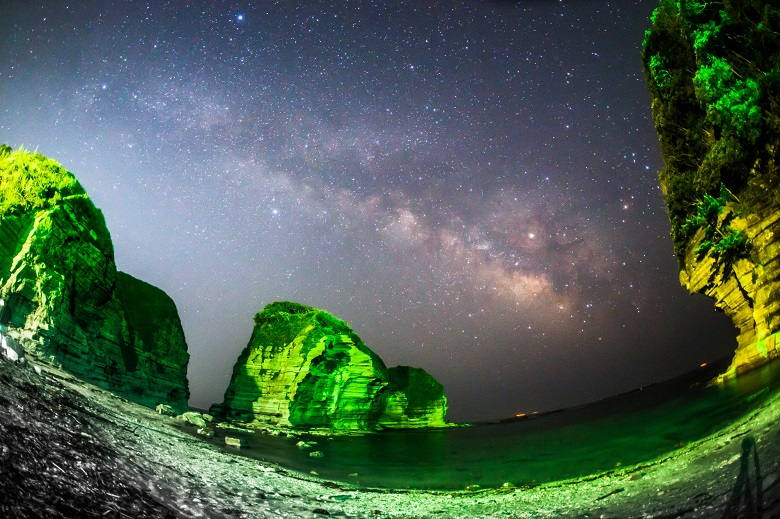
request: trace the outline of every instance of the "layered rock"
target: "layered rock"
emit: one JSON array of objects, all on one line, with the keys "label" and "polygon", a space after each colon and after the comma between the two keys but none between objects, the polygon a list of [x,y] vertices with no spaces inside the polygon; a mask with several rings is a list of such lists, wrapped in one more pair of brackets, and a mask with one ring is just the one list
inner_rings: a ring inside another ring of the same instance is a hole
[{"label": "layered rock", "polygon": [[250,341],[237,360],[223,403],[212,406],[211,413],[220,418],[259,426],[284,427],[335,432],[359,432],[379,429],[445,425],[446,399],[442,386],[422,369],[403,367],[388,370],[382,360],[364,344],[346,323],[321,310],[289,302],[277,302],[269,305],[255,316],[255,325]]},{"label": "layered rock", "polygon": [[136,361],[132,378],[125,382],[136,395],[146,395],[145,401],[151,406],[162,401],[167,403],[178,410],[184,410],[188,408],[189,391],[187,373],[189,358],[185,336],[175,303],[163,290],[118,270],[117,275],[116,295],[124,312],[126,325]]},{"label": "layered rock", "polygon": [[660,0],[643,44],[643,58],[652,100],[653,119],[660,139],[665,165],[659,179],[669,210],[671,233],[679,262],[681,283],[690,291],[714,297],[716,307],[731,317],[739,332],[737,349],[729,369],[717,379],[722,382],[778,357],[776,346],[780,329],[780,245],[780,165],[777,160],[780,143],[780,6],[748,0],[726,0],[720,2]]},{"label": "layered rock", "polygon": [[680,275],[681,283],[692,293],[703,293],[715,299],[715,305],[732,319],[739,332],[735,355],[727,371],[719,376],[718,381],[727,380],[778,357],[777,345],[780,328],[780,210],[762,207],[744,216],[733,215],[737,204],[729,204],[720,216],[721,222],[729,218],[731,228],[745,234],[752,246],[752,255],[737,259],[725,268],[711,255],[703,255],[695,251],[704,240],[705,231],[701,228],[691,240]]},{"label": "layered rock", "polygon": [[175,305],[163,292],[128,275],[117,272],[112,242],[102,213],[97,209],[74,177],[55,162],[40,155],[3,148],[0,152],[0,293],[10,309],[10,334],[22,344],[27,352],[60,365],[74,375],[151,407],[163,401],[181,410],[186,409],[189,394],[186,372],[189,356]]},{"label": "layered rock", "polygon": [[438,427],[443,425],[447,407],[447,402],[442,384],[420,367],[399,366],[388,369],[388,373],[392,390],[387,397],[383,414],[379,418],[379,425],[386,428],[400,428]]}]

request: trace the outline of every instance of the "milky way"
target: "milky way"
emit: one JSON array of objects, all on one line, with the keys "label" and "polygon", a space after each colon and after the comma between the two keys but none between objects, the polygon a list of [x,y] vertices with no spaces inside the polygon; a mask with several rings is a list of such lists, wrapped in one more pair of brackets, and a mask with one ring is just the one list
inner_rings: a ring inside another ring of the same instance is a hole
[{"label": "milky way", "polygon": [[679,287],[668,222],[656,176],[662,164],[640,60],[641,43],[654,0],[453,1],[449,2],[87,2],[5,2],[0,25],[0,140],[54,157],[77,176],[105,216],[114,241],[118,268],[167,290],[177,303],[192,356],[189,371],[194,407],[220,401],[235,360],[250,336],[253,314],[274,300],[291,300],[325,309],[346,321],[390,365],[423,366],[446,386],[452,420],[478,420],[578,404],[667,378],[724,355],[735,347],[735,329],[703,296],[689,296]]}]

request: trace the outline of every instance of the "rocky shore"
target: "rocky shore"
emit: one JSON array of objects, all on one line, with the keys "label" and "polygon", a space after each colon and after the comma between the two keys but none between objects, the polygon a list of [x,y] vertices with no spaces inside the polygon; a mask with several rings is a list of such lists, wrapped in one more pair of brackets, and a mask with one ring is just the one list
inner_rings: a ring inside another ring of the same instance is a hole
[{"label": "rocky shore", "polygon": [[506,488],[451,492],[378,490],[331,482],[252,460],[211,445],[194,435],[195,427],[112,394],[34,358],[42,368],[41,376],[0,356],[0,517],[51,517],[310,518],[328,516],[356,518],[491,517],[540,518],[571,518],[683,517],[687,518],[776,517],[780,512],[780,398],[772,399],[759,409],[723,431],[651,462],[589,477],[526,488]]}]

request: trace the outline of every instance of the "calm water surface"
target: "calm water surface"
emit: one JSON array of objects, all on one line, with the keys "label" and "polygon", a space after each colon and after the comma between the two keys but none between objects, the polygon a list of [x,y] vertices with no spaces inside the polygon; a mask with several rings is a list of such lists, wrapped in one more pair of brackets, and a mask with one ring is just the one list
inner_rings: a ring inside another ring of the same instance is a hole
[{"label": "calm water surface", "polygon": [[[518,486],[576,477],[648,460],[715,432],[757,407],[780,390],[780,363],[776,362],[723,387],[706,387],[706,383],[724,367],[723,363],[702,369],[674,380],[577,408],[546,414],[526,420],[443,429],[385,432],[361,436],[328,438],[302,435],[297,439],[231,431],[227,435],[244,437],[249,444],[241,454],[303,472],[314,471],[324,478],[374,487],[432,489],[462,489],[467,486],[498,487],[507,482]],[[295,445],[300,439],[318,442],[312,450],[301,449]],[[322,458],[309,457],[313,449],[325,454]],[[225,433],[218,430],[218,443]]]}]

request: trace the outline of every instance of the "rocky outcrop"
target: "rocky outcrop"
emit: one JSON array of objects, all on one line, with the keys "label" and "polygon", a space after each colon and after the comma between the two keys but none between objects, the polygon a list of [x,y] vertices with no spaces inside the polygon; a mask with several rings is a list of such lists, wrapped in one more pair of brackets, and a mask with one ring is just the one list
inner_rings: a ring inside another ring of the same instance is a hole
[{"label": "rocky outcrop", "polygon": [[175,303],[165,292],[156,287],[122,272],[117,272],[116,295],[123,310],[127,329],[134,356],[137,360],[132,382],[136,394],[149,393],[146,399],[150,406],[163,401],[179,410],[188,408],[187,401],[189,397],[187,370],[189,359],[184,333]]},{"label": "rocky outcrop", "polygon": [[220,418],[252,425],[326,431],[337,433],[370,431],[379,429],[445,425],[446,399],[442,385],[422,369],[403,367],[388,370],[382,360],[364,344],[346,323],[321,310],[289,302],[277,302],[269,305],[255,316],[255,326],[249,343],[238,358],[223,403],[213,405],[210,413]]},{"label": "rocky outcrop", "polygon": [[739,331],[735,355],[727,371],[719,376],[718,381],[724,381],[763,364],[778,357],[777,343],[780,336],[780,255],[780,210],[765,206],[743,216],[735,216],[736,204],[728,204],[719,218],[721,222],[728,219],[733,230],[745,233],[751,246],[751,253],[746,257],[738,258],[729,265],[724,265],[711,255],[705,255],[695,252],[704,240],[705,231],[701,228],[691,240],[680,275],[680,282],[692,293],[703,293],[715,299],[715,305],[730,317]]},{"label": "rocky outcrop", "polygon": [[391,390],[385,403],[385,409],[378,422],[380,426],[387,428],[400,428],[438,427],[443,425],[446,412],[446,399],[443,386],[422,368],[399,366],[388,369]]},{"label": "rocky outcrop", "polygon": [[717,380],[727,380],[776,358],[780,318],[780,268],[778,264],[780,229],[780,164],[777,159],[780,148],[780,8],[771,2],[754,2],[747,0],[727,0],[720,2],[660,0],[652,16],[652,26],[645,34],[642,57],[652,99],[653,118],[659,137],[665,166],[658,176],[670,216],[672,241],[679,261],[681,283],[692,293],[702,293],[714,298],[716,307],[730,316],[739,332],[736,352],[730,367]]},{"label": "rocky outcrop", "polygon": [[111,239],[103,217],[73,176],[55,162],[40,155],[23,151],[9,152],[0,148],[0,293],[10,309],[9,334],[21,343],[27,352],[59,365],[76,376],[151,407],[163,401],[180,410],[186,409],[189,394],[186,372],[189,356],[175,305],[163,292],[126,274],[117,272]]}]

